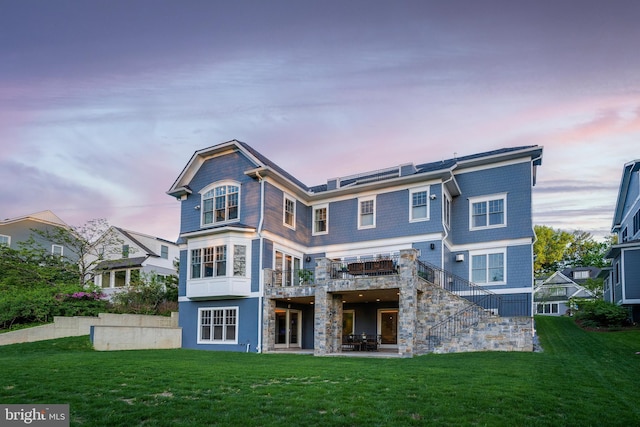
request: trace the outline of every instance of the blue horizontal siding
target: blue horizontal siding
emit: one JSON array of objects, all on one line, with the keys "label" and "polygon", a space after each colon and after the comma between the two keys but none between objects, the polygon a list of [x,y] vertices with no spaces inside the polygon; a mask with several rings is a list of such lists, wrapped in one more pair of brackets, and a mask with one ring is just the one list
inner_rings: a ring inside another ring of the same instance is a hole
[{"label": "blue horizontal siding", "polygon": [[[531,211],[531,174],[530,165],[528,162],[460,174],[455,176],[463,194],[453,199],[452,206],[452,226],[450,238],[453,243],[458,245],[528,237],[533,238]],[[507,227],[502,227],[471,231],[469,218],[470,206],[469,198],[487,196],[502,193],[507,193]]]},{"label": "blue horizontal siding", "polygon": [[196,206],[201,205],[201,196],[200,191],[212,183],[223,180],[232,180],[241,183],[240,206],[240,223],[258,228],[260,197],[260,184],[255,180],[247,176],[244,172],[256,167],[243,156],[237,153],[233,153],[205,161],[189,183],[193,193],[188,195],[187,199],[181,202],[181,233],[196,231],[200,229],[202,209],[196,209]]},{"label": "blue horizontal siding", "polygon": [[[182,329],[182,347],[194,349],[222,351],[237,351],[242,352],[246,351],[247,344],[250,344],[250,352],[255,352],[258,341],[258,329],[257,325],[259,309],[259,298],[247,298],[245,299],[217,300],[218,301],[188,301],[179,303],[179,325]],[[228,307],[231,306],[238,306],[238,344],[197,344],[198,328],[198,309],[202,307]]]}]

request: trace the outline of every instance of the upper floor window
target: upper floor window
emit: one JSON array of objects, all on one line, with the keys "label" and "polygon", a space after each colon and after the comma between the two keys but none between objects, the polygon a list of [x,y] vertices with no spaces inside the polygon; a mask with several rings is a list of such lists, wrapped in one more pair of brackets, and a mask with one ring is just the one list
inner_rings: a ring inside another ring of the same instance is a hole
[{"label": "upper floor window", "polygon": [[505,270],[506,251],[502,250],[497,251],[471,253],[471,281],[478,284],[504,284],[506,275]]},{"label": "upper floor window", "polygon": [[633,235],[635,236],[640,230],[640,210],[638,210],[635,214],[633,218]]},{"label": "upper floor window", "polygon": [[[229,262],[233,267],[232,276],[246,276],[247,266],[247,250],[245,245],[229,245],[229,250],[227,245],[217,245],[203,248],[195,249],[190,250],[190,278],[193,279],[213,277],[222,277],[227,276],[227,266]],[[228,258],[232,255],[232,259]]]},{"label": "upper floor window", "polygon": [[623,230],[622,235],[622,242],[626,242],[628,239],[628,229],[626,226]]},{"label": "upper floor window", "polygon": [[239,193],[240,189],[239,185],[225,184],[216,186],[206,192],[202,196],[202,221],[203,225],[207,225],[226,222],[229,221],[238,220],[239,216]]},{"label": "upper floor window", "polygon": [[576,279],[588,279],[590,276],[588,269],[583,271],[574,271],[573,274],[573,278]]},{"label": "upper floor window", "polygon": [[161,258],[166,259],[168,259],[168,254],[169,250],[168,246],[164,245],[161,245]]},{"label": "upper floor window", "polygon": [[506,225],[506,194],[505,194],[486,197],[470,199],[470,229],[474,230],[507,226]]},{"label": "upper floor window", "polygon": [[122,258],[129,258],[130,248],[128,244],[124,244],[123,246],[122,244]]},{"label": "upper floor window", "polygon": [[10,236],[2,235],[0,235],[0,245],[3,245],[10,246]]},{"label": "upper floor window", "polygon": [[313,235],[328,234],[328,205],[323,205],[321,206],[315,206],[313,209]]},{"label": "upper floor window", "polygon": [[63,246],[55,244],[52,244],[52,255],[58,256],[62,256],[63,254]]},{"label": "upper floor window", "polygon": [[443,219],[444,225],[448,228],[450,228],[451,224],[451,204],[452,202],[450,197],[447,193],[443,193],[444,197],[443,198]]},{"label": "upper floor window", "polygon": [[358,200],[359,209],[358,212],[358,229],[373,228],[375,227],[375,202],[376,200],[374,196],[369,198],[362,198]]},{"label": "upper floor window", "polygon": [[429,199],[429,192],[427,188],[418,188],[410,190],[410,221],[423,221],[429,219],[429,211],[428,207]]},{"label": "upper floor window", "polygon": [[295,229],[296,213],[296,201],[291,197],[285,194],[283,202],[283,223],[287,226]]}]

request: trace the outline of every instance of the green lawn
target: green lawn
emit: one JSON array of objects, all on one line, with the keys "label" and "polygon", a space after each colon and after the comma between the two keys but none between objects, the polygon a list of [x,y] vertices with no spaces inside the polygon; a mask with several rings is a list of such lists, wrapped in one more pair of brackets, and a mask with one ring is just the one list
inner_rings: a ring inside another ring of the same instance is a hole
[{"label": "green lawn", "polygon": [[569,318],[537,318],[537,327],[544,351],[540,353],[476,353],[422,356],[411,359],[320,358],[311,356],[209,352],[188,350],[98,352],[92,351],[87,337],[72,338],[0,347],[0,403],[69,403],[71,411],[71,426],[183,426],[231,425],[252,426],[279,425],[386,425],[587,426],[614,425],[627,426],[640,425],[640,354],[640,331],[602,333],[582,331]]}]

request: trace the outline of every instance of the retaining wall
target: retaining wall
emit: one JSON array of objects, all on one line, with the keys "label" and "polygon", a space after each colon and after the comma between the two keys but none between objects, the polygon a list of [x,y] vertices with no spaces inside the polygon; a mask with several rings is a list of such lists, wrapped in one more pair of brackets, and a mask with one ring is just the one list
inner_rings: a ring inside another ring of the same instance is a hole
[{"label": "retaining wall", "polygon": [[[125,327],[149,328],[146,333],[152,333],[155,328],[159,330],[154,332],[158,336],[157,341],[164,343],[166,334],[176,334],[176,330],[181,333],[178,327],[178,312],[173,312],[170,317],[146,315],[101,313],[96,317],[86,317],[82,316],[70,317],[63,317],[55,316],[54,323],[0,334],[0,345],[4,345],[38,341],[75,336],[90,335],[92,326],[110,327],[114,328]],[[112,345],[116,346],[117,335],[107,335],[114,340]],[[146,342],[156,342],[149,337]],[[170,332],[160,331],[163,329],[174,330]],[[126,336],[122,340],[126,342],[130,339]],[[157,347],[161,348],[177,348],[175,347]],[[100,346],[106,345],[100,342]],[[106,335],[101,333],[101,337]]]}]

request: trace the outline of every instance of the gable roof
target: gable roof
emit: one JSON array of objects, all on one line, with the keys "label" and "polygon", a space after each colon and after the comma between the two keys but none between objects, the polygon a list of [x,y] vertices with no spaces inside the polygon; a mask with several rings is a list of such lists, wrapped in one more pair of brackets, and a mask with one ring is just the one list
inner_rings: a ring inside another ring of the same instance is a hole
[{"label": "gable roof", "polygon": [[196,151],[167,193],[178,198],[193,193],[188,184],[202,164],[208,159],[217,156],[234,152],[240,152],[255,165],[254,169],[246,171],[247,175],[259,178],[266,176],[272,176],[287,183],[296,190],[298,195],[312,198],[316,195],[332,191],[340,191],[358,185],[376,185],[393,182],[397,180],[421,180],[428,176],[447,178],[446,185],[453,196],[459,194],[459,189],[453,177],[453,169],[457,170],[525,157],[531,157],[535,186],[535,166],[541,165],[542,153],[542,147],[536,145],[505,148],[439,161],[421,164],[408,168],[401,165],[375,171],[371,171],[345,177],[332,179],[326,184],[322,184],[309,187],[247,144],[237,140],[231,140],[205,149]]},{"label": "gable roof", "polygon": [[46,223],[67,228],[69,228],[68,224],[67,224],[50,210],[45,210],[39,212],[17,217],[12,218],[8,218],[4,220],[0,220],[0,225],[18,222],[27,220],[31,220],[39,222]]},{"label": "gable roof", "polygon": [[611,229],[614,233],[618,231],[622,224],[624,212],[624,206],[625,206],[632,174],[640,169],[640,160],[634,160],[624,165],[615,208]]}]

